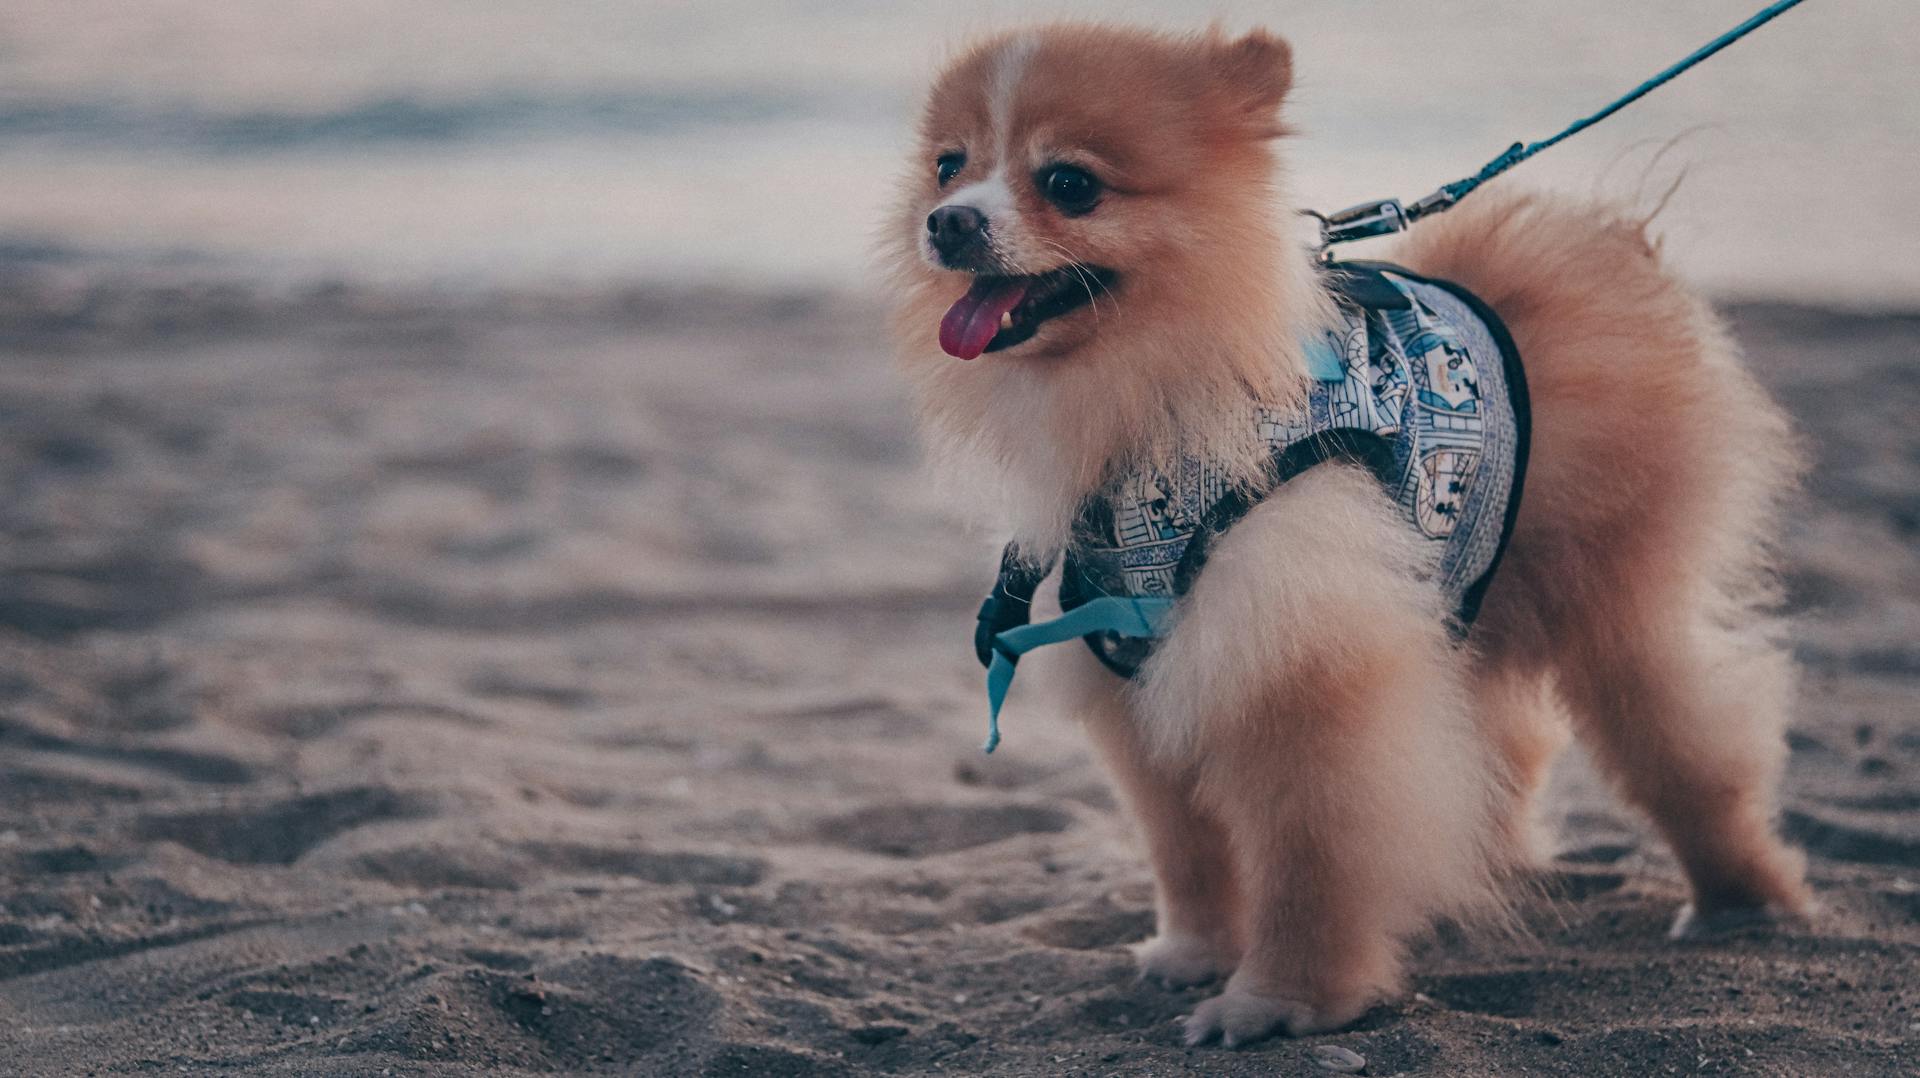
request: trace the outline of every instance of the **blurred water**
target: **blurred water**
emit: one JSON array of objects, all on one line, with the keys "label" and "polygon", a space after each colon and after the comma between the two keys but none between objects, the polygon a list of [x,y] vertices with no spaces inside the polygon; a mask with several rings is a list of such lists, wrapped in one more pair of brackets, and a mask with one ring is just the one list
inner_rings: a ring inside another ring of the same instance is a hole
[{"label": "blurred water", "polygon": [[[1302,201],[1328,209],[1387,193],[1410,197],[1471,171],[1511,141],[1555,131],[1747,15],[1759,0],[1623,0],[1610,4],[1447,2],[1014,4],[745,2],[381,0],[236,4],[223,0],[10,0],[0,11],[0,260],[92,269],[161,266],[218,277],[485,285],[650,280],[862,287],[872,232],[903,162],[917,92],[946,49],[974,33],[1047,15],[1096,14],[1191,28],[1217,16],[1236,29],[1264,21],[1295,42],[1299,75],[1291,150]],[[1920,81],[1912,73],[1920,6],[1912,0],[1813,0],[1626,113],[1523,168],[1534,184],[1655,195],[1685,167],[1689,177],[1663,218],[1671,252],[1720,292],[1910,305],[1920,301]],[[1681,145],[1647,172],[1657,144],[1691,130]]]}]

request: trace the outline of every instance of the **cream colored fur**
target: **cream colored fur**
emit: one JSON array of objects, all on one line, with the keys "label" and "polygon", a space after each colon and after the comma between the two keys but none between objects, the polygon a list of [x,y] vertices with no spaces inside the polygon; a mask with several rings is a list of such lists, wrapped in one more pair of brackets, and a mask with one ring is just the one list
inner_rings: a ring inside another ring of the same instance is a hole
[{"label": "cream colored fur", "polygon": [[[1494,186],[1417,229],[1394,256],[1414,270],[1464,283],[1503,316],[1524,356],[1534,411],[1532,460],[1514,539],[1466,644],[1452,641],[1418,541],[1371,477],[1326,464],[1278,489],[1221,540],[1152,660],[1126,685],[1081,658],[1075,705],[1139,825],[1157,878],[1158,934],[1137,949],[1144,972],[1175,983],[1229,977],[1186,1026],[1193,1043],[1337,1028],[1401,989],[1406,943],[1437,918],[1498,916],[1504,879],[1533,854],[1530,800],[1570,725],[1605,771],[1675,847],[1694,892],[1676,931],[1761,912],[1799,913],[1809,906],[1800,861],[1771,831],[1792,670],[1764,611],[1773,596],[1767,545],[1781,498],[1799,475],[1799,450],[1784,416],[1746,372],[1713,314],[1664,268],[1644,222],[1616,208]],[[1304,378],[1292,340],[1327,311],[1304,253],[1286,246],[1272,207],[1287,204],[1271,148],[1292,59],[1277,38],[1175,37],[1079,25],[1022,33],[1022,76],[994,78],[1002,38],[962,56],[936,84],[923,127],[922,154],[895,221],[901,351],[935,455],[973,475],[1030,550],[1056,549],[1081,498],[1121,470],[1195,450],[1222,453],[1257,475],[1246,409],[1295,397]],[[1015,178],[1069,141],[1065,129],[1097,139],[1120,176],[1153,175],[1082,218],[1056,218],[1026,185],[1011,183],[1024,235],[1047,237],[1022,254],[1036,273],[1070,257],[1119,272],[1113,294],[1050,325],[1033,342],[967,364],[939,354],[929,331],[966,281],[926,263],[919,223],[941,194],[928,180],[931,157],[953,141],[1013,147],[991,166]]]}]

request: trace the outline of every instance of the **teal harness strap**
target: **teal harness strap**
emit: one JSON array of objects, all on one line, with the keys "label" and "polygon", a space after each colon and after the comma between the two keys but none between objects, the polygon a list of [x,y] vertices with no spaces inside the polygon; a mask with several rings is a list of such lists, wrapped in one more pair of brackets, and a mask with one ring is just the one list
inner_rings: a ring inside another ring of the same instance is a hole
[{"label": "teal harness strap", "polygon": [[994,653],[986,676],[990,711],[989,732],[982,751],[992,753],[1000,742],[999,714],[1014,675],[1017,658],[1036,648],[1071,641],[1093,633],[1114,632],[1128,637],[1147,638],[1158,637],[1174,605],[1174,599],[1109,596],[1093,599],[1053,620],[1020,626],[999,633],[991,639]]}]

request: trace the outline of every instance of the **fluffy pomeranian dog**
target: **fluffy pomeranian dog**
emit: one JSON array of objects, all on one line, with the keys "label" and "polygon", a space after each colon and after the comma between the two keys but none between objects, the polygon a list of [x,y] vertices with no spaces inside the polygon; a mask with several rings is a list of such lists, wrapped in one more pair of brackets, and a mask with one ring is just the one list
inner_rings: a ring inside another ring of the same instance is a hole
[{"label": "fluffy pomeranian dog", "polygon": [[1077,709],[1144,837],[1156,882],[1157,933],[1135,949],[1143,974],[1177,985],[1227,978],[1185,1023],[1190,1044],[1338,1028],[1402,989],[1408,942],[1438,919],[1501,918],[1503,883],[1533,858],[1529,803],[1570,727],[1627,799],[1646,813],[1680,859],[1692,891],[1674,932],[1808,909],[1802,862],[1771,825],[1793,671],[1764,614],[1774,598],[1767,545],[1781,496],[1801,472],[1794,435],[1704,303],[1664,269],[1643,217],[1609,206],[1492,187],[1411,231],[1392,261],[1468,288],[1501,316],[1523,356],[1533,415],[1530,465],[1509,544],[1470,631],[1460,634],[1414,527],[1370,471],[1335,459],[1273,486],[1249,410],[1298,408],[1312,379],[1301,342],[1333,316],[1323,270],[1297,240],[1277,147],[1292,68],[1288,45],[1265,32],[1181,36],[1096,25],[1056,25],[988,39],[958,56],[933,84],[888,244],[901,360],[915,387],[928,449],[961,490],[1010,526],[1019,556],[1041,565],[1072,544],[1078,507],[1116,478],[1207,459],[1260,500],[1220,537],[1151,657],[1126,681],[1078,654]]}]

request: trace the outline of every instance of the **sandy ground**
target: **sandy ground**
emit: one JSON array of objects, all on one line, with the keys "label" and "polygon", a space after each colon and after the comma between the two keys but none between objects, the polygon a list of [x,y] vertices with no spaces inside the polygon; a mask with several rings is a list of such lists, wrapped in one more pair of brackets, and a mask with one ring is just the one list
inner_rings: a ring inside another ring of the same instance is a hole
[{"label": "sandy ground", "polygon": [[1029,676],[1016,691],[1001,752],[986,759],[971,614],[991,571],[991,537],[957,534],[914,466],[909,427],[868,306],[841,300],[632,294],[444,303],[333,292],[275,305],[233,290],[65,288],[10,282],[0,312],[0,1072],[303,1074],[1306,1074],[1316,1043],[1360,1052],[1371,1074],[1898,1074],[1920,1062],[1920,425],[1920,320],[1750,304],[1731,313],[1756,362],[1818,443],[1822,464],[1790,543],[1797,646],[1809,673],[1793,737],[1784,826],[1809,849],[1826,913],[1812,926],[1676,947],[1661,937],[1682,892],[1670,857],[1574,763],[1558,775],[1552,808],[1565,840],[1523,941],[1438,940],[1422,950],[1413,997],[1335,1035],[1232,1051],[1180,1048],[1173,1020],[1203,996],[1135,985],[1124,945],[1150,930],[1149,881],[1101,775]]}]

